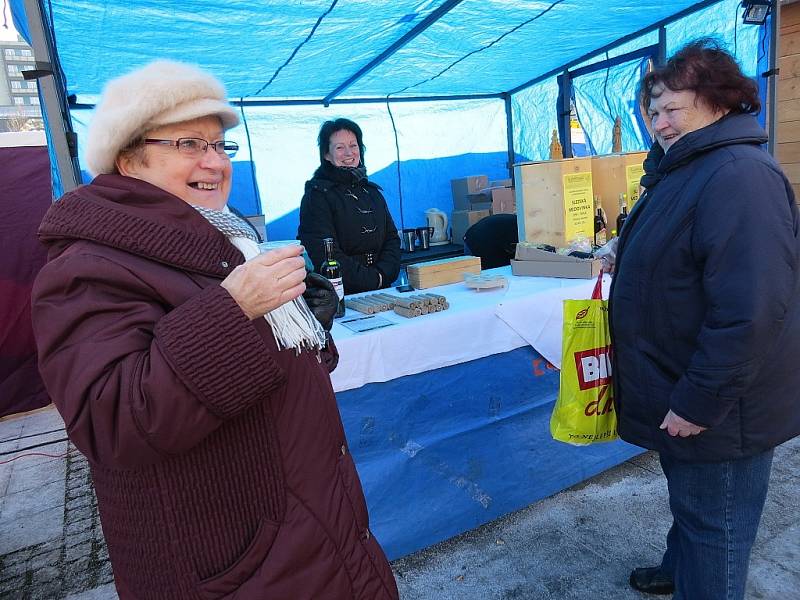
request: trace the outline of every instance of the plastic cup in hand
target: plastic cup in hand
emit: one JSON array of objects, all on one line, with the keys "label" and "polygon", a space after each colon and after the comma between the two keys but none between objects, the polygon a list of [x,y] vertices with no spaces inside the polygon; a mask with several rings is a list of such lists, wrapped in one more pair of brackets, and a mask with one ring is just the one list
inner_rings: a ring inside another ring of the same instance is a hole
[{"label": "plastic cup in hand", "polygon": [[[258,243],[259,250],[263,253],[290,245],[300,245],[300,240],[277,240],[275,241],[269,241]],[[314,272],[314,267],[305,249],[304,248],[302,255],[305,262],[305,267],[308,272]]]}]

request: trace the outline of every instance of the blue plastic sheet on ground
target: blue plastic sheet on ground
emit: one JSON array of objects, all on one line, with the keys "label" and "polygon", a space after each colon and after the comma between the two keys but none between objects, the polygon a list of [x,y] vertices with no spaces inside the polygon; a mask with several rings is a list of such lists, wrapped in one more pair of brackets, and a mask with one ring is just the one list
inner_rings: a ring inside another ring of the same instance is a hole
[{"label": "blue plastic sheet on ground", "polygon": [[[558,388],[559,373],[531,347],[518,350],[336,394],[349,443],[364,487],[370,512],[371,528],[392,560],[476,527],[582,481],[643,451],[621,441],[580,448],[554,441],[549,434],[549,421]],[[436,351],[430,348],[409,351]]]}]

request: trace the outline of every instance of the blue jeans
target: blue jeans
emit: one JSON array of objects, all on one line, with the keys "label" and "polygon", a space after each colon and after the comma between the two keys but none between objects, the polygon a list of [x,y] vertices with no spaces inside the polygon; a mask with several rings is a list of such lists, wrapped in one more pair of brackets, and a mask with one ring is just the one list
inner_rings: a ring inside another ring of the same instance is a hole
[{"label": "blue jeans", "polygon": [[672,574],[675,585],[673,600],[740,600],[744,598],[750,552],[756,535],[767,492],[774,450],[747,458],[715,463],[681,462],[661,453],[660,461],[668,483],[670,508],[673,516],[673,523],[667,537],[667,549],[661,564],[663,573]]}]

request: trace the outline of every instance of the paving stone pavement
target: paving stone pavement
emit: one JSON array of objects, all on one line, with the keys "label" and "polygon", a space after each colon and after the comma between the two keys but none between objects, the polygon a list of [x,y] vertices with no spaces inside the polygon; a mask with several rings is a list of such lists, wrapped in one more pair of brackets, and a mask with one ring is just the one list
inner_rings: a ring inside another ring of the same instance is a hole
[{"label": "paving stone pavement", "polygon": [[[595,598],[643,600],[648,597],[635,592],[626,585],[630,567],[659,560],[669,519],[665,485],[655,453],[645,453],[578,485],[476,529],[393,562],[402,600],[511,600],[573,600]],[[59,414],[51,408],[0,420],[0,600],[117,600],[111,566],[101,530],[94,493],[86,459],[66,440]],[[777,448],[769,495],[751,562],[746,600],[781,600],[800,597],[800,478],[800,437]]]},{"label": "paving stone pavement", "polygon": [[0,600],[43,600],[85,597],[76,595],[112,582],[113,576],[99,520],[94,492],[86,459],[65,438],[63,423],[57,413],[51,408],[0,422]]}]

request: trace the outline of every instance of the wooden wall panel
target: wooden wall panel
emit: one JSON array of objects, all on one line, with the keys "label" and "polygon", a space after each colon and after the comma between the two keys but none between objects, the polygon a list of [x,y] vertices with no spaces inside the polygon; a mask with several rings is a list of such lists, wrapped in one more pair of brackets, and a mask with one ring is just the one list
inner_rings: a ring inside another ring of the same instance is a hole
[{"label": "wooden wall panel", "polygon": [[800,25],[800,11],[796,2],[792,4],[786,5],[781,7],[780,22],[781,30],[794,26]]},{"label": "wooden wall panel", "polygon": [[788,121],[790,122],[779,123],[776,129],[776,142],[777,144],[800,141],[800,121]]},{"label": "wooden wall panel", "polygon": [[789,180],[790,183],[794,185],[800,184],[800,163],[788,163],[782,166],[784,172]]},{"label": "wooden wall panel", "polygon": [[778,65],[780,72],[777,87],[777,119],[775,152],[776,156],[793,187],[796,201],[800,202],[800,3],[781,6],[781,21]]},{"label": "wooden wall panel", "polygon": [[779,80],[791,79],[800,76],[800,54],[793,54],[780,57],[778,60],[778,64],[780,71],[779,76]]},{"label": "wooden wall panel", "polygon": [[776,158],[779,163],[800,163],[800,141],[792,142],[776,143],[775,150],[776,148]]},{"label": "wooden wall panel", "polygon": [[779,100],[777,108],[777,123],[782,123],[800,120],[800,103],[796,100]]}]

